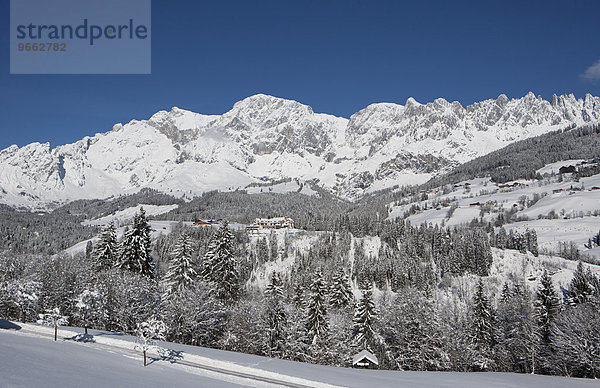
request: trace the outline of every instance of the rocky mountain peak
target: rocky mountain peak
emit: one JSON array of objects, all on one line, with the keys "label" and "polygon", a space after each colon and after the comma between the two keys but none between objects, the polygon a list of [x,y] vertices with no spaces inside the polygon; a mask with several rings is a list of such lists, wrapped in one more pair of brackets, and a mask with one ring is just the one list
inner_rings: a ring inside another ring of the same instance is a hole
[{"label": "rocky mountain peak", "polygon": [[399,184],[418,184],[453,166],[502,147],[512,142],[575,124],[598,123],[600,119],[600,98],[588,95],[579,100],[572,95],[553,96],[549,103],[531,92],[521,98],[509,99],[505,94],[464,107],[458,101],[450,102],[442,98],[423,104],[410,97],[404,105],[389,103],[372,104],[352,115],[349,120],[313,111],[311,107],[302,103],[262,94],[253,95],[234,104],[231,110],[221,115],[204,115],[176,107],[158,112],[147,120],[134,120],[126,124],[117,124],[108,132],[85,138],[75,143],[51,149],[50,144],[33,143],[23,147],[12,146],[0,152],[0,202],[18,206],[43,207],[49,204],[83,198],[100,198],[150,187],[178,195],[199,194],[207,190],[244,188],[249,183],[269,179],[294,178],[313,181],[343,197],[356,198],[372,190]]}]

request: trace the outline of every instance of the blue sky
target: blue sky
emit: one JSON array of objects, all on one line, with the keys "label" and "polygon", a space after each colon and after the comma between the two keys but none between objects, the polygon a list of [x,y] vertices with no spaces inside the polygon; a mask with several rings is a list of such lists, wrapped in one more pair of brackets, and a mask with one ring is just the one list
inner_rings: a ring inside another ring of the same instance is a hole
[{"label": "blue sky", "polygon": [[152,4],[152,75],[9,75],[9,0],[1,0],[0,11],[3,27],[0,36],[0,77],[1,149],[13,144],[22,145],[35,141],[49,142],[54,146],[75,141],[87,135],[110,130],[114,123],[147,118],[157,111],[175,106],[203,113],[218,114],[228,111],[234,102],[256,93],[264,93],[297,100],[312,106],[314,110],[346,117],[373,102],[404,102],[411,96],[424,103],[439,97],[459,101],[464,105],[504,93],[513,99],[532,91],[548,99],[554,94],[573,93],[580,98],[587,92],[600,96],[600,2],[596,1],[440,1],[412,2],[356,1],[205,1],[154,0]]}]

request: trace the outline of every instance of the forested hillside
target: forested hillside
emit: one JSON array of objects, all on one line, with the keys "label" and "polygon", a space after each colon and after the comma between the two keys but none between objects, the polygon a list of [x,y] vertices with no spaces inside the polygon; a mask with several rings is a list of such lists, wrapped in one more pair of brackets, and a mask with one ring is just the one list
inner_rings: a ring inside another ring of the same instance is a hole
[{"label": "forested hillside", "polygon": [[424,186],[430,188],[450,184],[479,177],[490,176],[494,182],[502,183],[518,179],[534,179],[538,178],[536,171],[547,164],[563,160],[578,159],[600,159],[600,126],[572,127],[516,142],[491,153],[460,165],[447,174],[430,181]]},{"label": "forested hillside", "polygon": [[[551,275],[563,266],[548,258],[536,258],[534,244],[509,245],[526,253],[491,249],[484,230],[410,226],[402,220],[381,222],[377,236],[356,237],[347,232],[281,231],[250,236],[242,230],[230,230],[225,222],[220,228],[181,226],[151,242],[148,220],[143,212],[136,215],[132,225],[118,239],[113,226],[106,226],[88,254],[28,257],[12,254],[0,256],[0,316],[28,321],[36,319],[38,313],[57,308],[70,324],[133,334],[144,322],[160,320],[166,325],[166,338],[171,341],[328,365],[349,366],[349,357],[363,348],[370,349],[379,359],[381,368],[409,370],[514,371],[593,377],[600,373],[596,355],[600,319],[598,306],[600,283],[588,266],[580,265],[564,283],[565,295],[559,295]],[[536,260],[540,281],[531,285],[519,268]],[[498,269],[508,265],[511,271],[498,273]]]}]

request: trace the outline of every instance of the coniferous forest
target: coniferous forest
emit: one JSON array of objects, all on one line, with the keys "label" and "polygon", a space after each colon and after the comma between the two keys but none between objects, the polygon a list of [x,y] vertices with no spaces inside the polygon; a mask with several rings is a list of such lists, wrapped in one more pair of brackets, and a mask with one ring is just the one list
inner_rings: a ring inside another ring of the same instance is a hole
[{"label": "coniferous forest", "polygon": [[252,235],[223,221],[219,226],[189,227],[180,223],[171,233],[152,240],[148,218],[142,210],[120,237],[111,223],[99,230],[97,242],[89,245],[85,253],[72,254],[4,253],[0,258],[0,316],[11,319],[36,322],[40,313],[68,320],[69,325],[135,334],[143,328],[160,323],[166,340],[175,342],[328,365],[349,366],[352,355],[367,348],[379,358],[381,369],[459,371],[503,371],[597,378],[600,372],[600,280],[580,262],[568,287],[559,295],[547,271],[534,290],[517,279],[506,279],[499,294],[493,294],[487,278],[493,262],[493,248],[538,255],[535,232],[519,235],[502,233],[490,235],[480,228],[414,227],[401,219],[390,221],[363,220],[364,226],[354,224],[357,219],[340,218],[330,230]]}]

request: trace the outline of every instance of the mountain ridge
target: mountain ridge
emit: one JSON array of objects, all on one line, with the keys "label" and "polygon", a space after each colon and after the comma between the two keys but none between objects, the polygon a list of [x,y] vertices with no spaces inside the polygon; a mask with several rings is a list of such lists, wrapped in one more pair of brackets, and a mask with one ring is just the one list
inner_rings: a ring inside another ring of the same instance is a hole
[{"label": "mountain ridge", "polygon": [[252,182],[288,178],[314,182],[341,197],[355,199],[371,191],[396,185],[423,183],[430,178],[454,166],[490,152],[516,141],[570,126],[600,122],[600,98],[588,94],[579,100],[572,94],[555,96],[549,102],[530,92],[522,98],[510,99],[504,94],[463,107],[459,102],[449,102],[442,98],[423,104],[410,97],[404,105],[389,103],[373,103],[346,118],[316,112],[309,106],[299,102],[261,94],[253,95],[235,103],[229,111],[221,115],[204,115],[175,107],[157,112],[148,119],[115,124],[111,131],[88,136],[76,142],[51,148],[50,143],[32,143],[22,147],[12,146],[0,151],[0,203],[31,208],[45,208],[73,200],[132,193],[146,187],[188,198],[209,190],[230,190],[243,188]]}]

